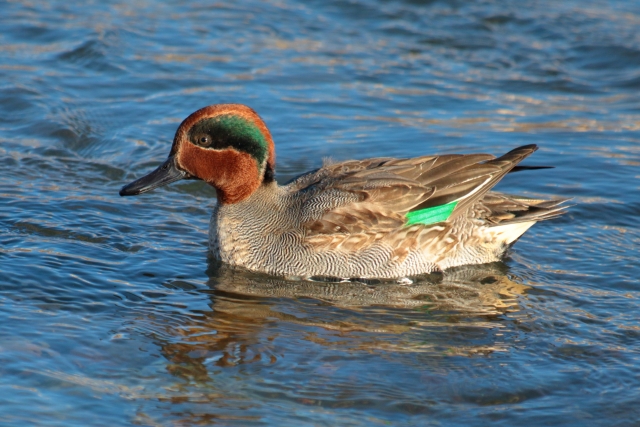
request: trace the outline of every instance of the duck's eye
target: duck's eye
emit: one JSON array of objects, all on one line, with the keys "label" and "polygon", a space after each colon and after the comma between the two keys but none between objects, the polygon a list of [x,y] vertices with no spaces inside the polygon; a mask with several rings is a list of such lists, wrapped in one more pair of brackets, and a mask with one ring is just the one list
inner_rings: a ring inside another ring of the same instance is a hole
[{"label": "duck's eye", "polygon": [[201,135],[196,138],[196,140],[197,144],[203,147],[208,147],[212,144],[212,140],[211,136],[207,135]]}]

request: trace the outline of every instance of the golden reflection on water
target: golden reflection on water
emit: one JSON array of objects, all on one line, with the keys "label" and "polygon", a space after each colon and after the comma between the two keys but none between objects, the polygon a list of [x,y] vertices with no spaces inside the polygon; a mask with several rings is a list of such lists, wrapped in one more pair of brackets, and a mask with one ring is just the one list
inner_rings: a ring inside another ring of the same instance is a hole
[{"label": "golden reflection on water", "polygon": [[[413,117],[410,116],[419,112],[410,112],[404,111],[397,116],[358,116],[348,117],[349,120],[374,121],[396,123],[418,128],[428,128],[428,126],[444,126],[454,129],[477,129],[486,127],[494,131],[527,133],[540,131],[561,130],[576,132],[633,131],[640,129],[640,119],[632,117],[627,120],[600,120],[579,118],[562,120],[533,122],[519,122],[514,118],[508,116],[529,117],[535,117],[536,115],[522,111],[518,113],[505,114],[505,110],[497,110],[486,116],[437,119]],[[313,113],[302,116],[306,118],[320,117],[333,120],[345,120],[345,117],[333,115]]]},{"label": "golden reflection on water", "polygon": [[[455,328],[496,330],[505,327],[497,319],[500,314],[519,311],[518,297],[525,294],[529,287],[513,280],[505,273],[503,264],[466,267],[445,274],[423,277],[410,284],[388,282],[380,283],[307,281],[291,281],[236,270],[223,266],[216,266],[210,276],[211,309],[183,317],[181,322],[171,327],[161,345],[163,353],[170,363],[169,370],[176,376],[204,382],[210,379],[210,369],[256,363],[273,364],[286,357],[286,349],[278,348],[274,341],[284,331],[296,330],[300,340],[344,351],[383,352],[432,352],[437,345],[429,341],[429,331]],[[448,350],[449,355],[483,354],[506,350],[504,342],[487,344],[485,340],[475,346],[465,342]]]}]

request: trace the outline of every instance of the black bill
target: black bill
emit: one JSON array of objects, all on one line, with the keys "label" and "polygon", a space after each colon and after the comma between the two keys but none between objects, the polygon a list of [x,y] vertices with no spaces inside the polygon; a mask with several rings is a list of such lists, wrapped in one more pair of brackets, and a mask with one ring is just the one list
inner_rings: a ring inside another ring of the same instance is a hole
[{"label": "black bill", "polygon": [[170,156],[164,163],[152,172],[133,182],[123,187],[119,192],[120,196],[126,196],[137,195],[188,177],[190,177],[188,173],[179,169],[176,164],[174,156]]}]

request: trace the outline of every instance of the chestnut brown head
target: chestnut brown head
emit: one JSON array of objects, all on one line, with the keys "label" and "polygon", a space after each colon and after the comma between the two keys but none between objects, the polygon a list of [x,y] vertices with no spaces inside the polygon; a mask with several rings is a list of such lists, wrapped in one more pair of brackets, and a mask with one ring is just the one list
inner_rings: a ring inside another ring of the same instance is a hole
[{"label": "chestnut brown head", "polygon": [[221,104],[205,107],[195,112],[185,119],[177,129],[168,159],[159,168],[147,175],[123,187],[120,192],[122,196],[139,194],[181,179],[201,179],[215,187],[220,203],[236,203],[248,198],[264,181],[272,181],[275,167],[275,152],[273,140],[267,127],[255,111],[245,105],[237,104]]}]

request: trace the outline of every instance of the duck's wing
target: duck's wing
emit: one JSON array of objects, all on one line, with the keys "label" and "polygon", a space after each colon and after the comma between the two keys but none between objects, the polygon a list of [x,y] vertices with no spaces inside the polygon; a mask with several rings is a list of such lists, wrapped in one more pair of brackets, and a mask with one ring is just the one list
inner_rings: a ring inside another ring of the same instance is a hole
[{"label": "duck's wing", "polygon": [[554,217],[564,212],[565,208],[559,205],[562,201],[548,201],[486,193],[521,161],[537,149],[534,144],[515,149],[498,158],[488,154],[453,155],[433,156],[408,159],[394,159],[384,158],[345,162],[326,166],[293,182],[290,187],[300,202],[298,213],[308,243],[320,249],[343,250],[347,253],[354,253],[376,243],[382,242],[393,249],[394,259],[402,260],[412,251],[419,249],[439,253],[445,250],[456,218],[463,216],[480,219],[489,227],[510,226],[516,222],[529,223]]},{"label": "duck's wing", "polygon": [[314,172],[301,177],[292,184],[292,189],[306,195],[301,211],[305,220],[305,227],[310,234],[385,233],[405,225],[420,224],[428,225],[454,219],[465,212],[486,194],[499,180],[522,160],[537,149],[534,144],[515,149],[499,158],[486,154],[429,156],[407,159],[382,158],[345,162],[326,166]]},{"label": "duck's wing", "polygon": [[498,158],[483,159],[478,162],[474,156],[488,156],[486,155],[468,155],[445,162],[436,168],[426,173],[428,184],[436,188],[433,196],[411,209],[408,215],[410,222],[419,223],[422,217],[427,217],[425,221],[429,221],[429,212],[441,210],[450,212],[446,220],[452,220],[459,216],[464,214],[479,201],[508,173],[514,170],[519,163],[539,148],[534,144],[518,147]]},{"label": "duck's wing", "polygon": [[378,158],[359,161],[349,161],[325,166],[315,172],[302,176],[289,185],[304,202],[300,211],[308,235],[327,234],[383,233],[402,226],[405,221],[404,214],[416,205],[425,201],[434,194],[435,188],[424,185],[408,172],[421,169],[421,165],[428,166],[435,158],[431,156],[411,159]]}]

